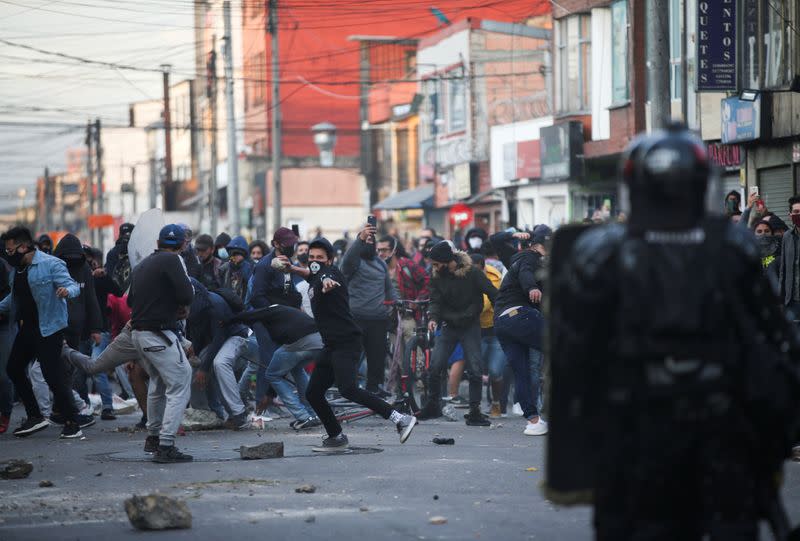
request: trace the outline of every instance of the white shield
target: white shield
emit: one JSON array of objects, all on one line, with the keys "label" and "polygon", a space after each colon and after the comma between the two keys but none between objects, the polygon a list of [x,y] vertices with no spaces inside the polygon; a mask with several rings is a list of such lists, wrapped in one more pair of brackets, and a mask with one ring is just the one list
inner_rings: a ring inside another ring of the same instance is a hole
[{"label": "white shield", "polygon": [[157,247],[157,242],[160,231],[165,225],[162,210],[157,208],[146,211],[142,214],[136,223],[128,244],[128,253],[131,269],[135,268],[144,258],[153,253]]}]

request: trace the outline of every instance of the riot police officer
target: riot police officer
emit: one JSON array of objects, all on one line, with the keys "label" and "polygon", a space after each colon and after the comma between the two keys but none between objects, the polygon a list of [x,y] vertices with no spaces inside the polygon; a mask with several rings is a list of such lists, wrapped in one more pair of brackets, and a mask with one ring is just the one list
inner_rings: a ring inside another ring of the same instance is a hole
[{"label": "riot police officer", "polygon": [[563,502],[595,502],[594,523],[598,540],[643,540],[758,539],[758,520],[769,519],[777,536],[785,537],[789,527],[777,492],[781,466],[797,436],[798,402],[798,341],[759,265],[759,250],[750,233],[708,213],[706,202],[714,177],[704,144],[680,125],[634,139],[622,161],[622,199],[630,198],[629,223],[597,227],[578,234],[569,230],[555,236],[551,265],[551,401],[547,481],[550,499]]}]

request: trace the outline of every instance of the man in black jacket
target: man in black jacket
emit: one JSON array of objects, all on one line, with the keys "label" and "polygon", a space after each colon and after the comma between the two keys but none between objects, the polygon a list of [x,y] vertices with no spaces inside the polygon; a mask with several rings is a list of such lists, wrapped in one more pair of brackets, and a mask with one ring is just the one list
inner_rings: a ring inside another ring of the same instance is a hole
[{"label": "man in black jacket", "polygon": [[184,231],[179,225],[171,224],[161,229],[158,240],[158,250],[143,260],[134,270],[130,292],[126,302],[132,309],[132,341],[139,355],[139,361],[150,376],[148,395],[148,435],[159,437],[158,447],[153,458],[153,462],[164,463],[192,461],[192,457],[177,450],[175,446],[175,439],[190,393],[192,369],[181,346],[178,318],[179,310],[185,310],[193,300],[193,288],[178,256],[184,244]]},{"label": "man in black jacket", "polygon": [[[276,304],[264,308],[238,314],[233,320],[251,323],[259,322],[266,328],[278,348],[273,355],[266,372],[266,379],[276,392],[286,408],[296,419],[289,425],[296,430],[301,430],[319,426],[321,423],[310,406],[300,400],[305,399],[309,378],[304,368],[308,363],[319,360],[323,347],[322,339],[313,318],[300,310]],[[298,393],[285,378],[290,373]]]},{"label": "man in black jacket", "polygon": [[461,343],[469,372],[469,394],[470,410],[465,418],[468,426],[490,426],[489,420],[480,410],[482,377],[481,360],[481,336],[480,317],[484,305],[483,294],[487,296],[494,305],[497,290],[481,270],[473,266],[468,254],[455,250],[450,242],[442,241],[431,248],[430,255],[433,267],[433,276],[430,284],[431,294],[429,331],[434,332],[439,324],[443,330],[434,345],[428,383],[428,401],[420,414],[420,418],[433,418],[441,416],[440,392],[442,376],[446,368],[448,359],[453,352],[457,343]]},{"label": "man in black jacket", "polygon": [[120,289],[126,291],[130,285],[130,276],[131,272],[130,263],[128,257],[128,244],[135,225],[128,223],[122,223],[119,228],[117,239],[114,246],[109,251],[106,257],[106,264],[105,269],[107,274],[116,282]]},{"label": "man in black jacket", "polygon": [[539,308],[542,298],[543,290],[538,277],[552,232],[548,226],[540,225],[535,228],[530,242],[522,241],[523,250],[514,255],[510,261],[511,265],[501,285],[495,304],[495,332],[515,376],[516,395],[528,423],[524,433],[528,435],[543,435],[547,433],[547,423],[540,418],[537,406],[540,381],[532,381],[531,368],[531,350],[535,350],[537,365],[540,358],[539,353],[542,349],[543,318]]},{"label": "man in black jacket", "polygon": [[325,397],[326,391],[335,383],[343,397],[369,408],[396,425],[401,443],[405,443],[417,422],[415,417],[401,414],[375,395],[357,386],[357,369],[361,354],[361,331],[350,310],[348,293],[344,276],[333,264],[335,252],[331,244],[325,238],[318,238],[309,245],[309,269],[292,268],[292,272],[306,276],[310,281],[309,294],[314,315],[324,346],[321,357],[312,374],[306,395],[308,401],[325,427],[328,436],[323,440],[322,446],[313,450],[321,452],[333,452],[347,450],[348,440]]}]

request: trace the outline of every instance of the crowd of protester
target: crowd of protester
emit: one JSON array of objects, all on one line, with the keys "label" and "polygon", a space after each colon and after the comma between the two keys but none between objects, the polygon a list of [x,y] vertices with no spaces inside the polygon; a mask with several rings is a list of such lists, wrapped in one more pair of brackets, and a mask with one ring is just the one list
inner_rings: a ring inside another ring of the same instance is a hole
[{"label": "crowd of protester", "polygon": [[[465,422],[471,426],[490,426],[490,418],[506,417],[513,410],[527,419],[525,435],[544,435],[548,428],[542,416],[542,272],[552,231],[545,225],[529,231],[506,230],[492,235],[477,227],[457,236],[459,243],[443,239],[431,228],[406,241],[368,222],[352,240],[300,239],[296,231],[280,227],[268,243],[239,236],[195,234],[186,224],[168,224],[153,242],[154,253],[131,270],[127,247],[134,225],[121,224],[115,244],[106,255],[69,233],[55,244],[46,234],[35,239],[26,227],[14,227],[3,235],[5,247],[0,264],[0,433],[8,432],[13,404],[19,400],[26,414],[12,435],[23,438],[54,424],[62,426],[61,438],[78,438],[97,420],[115,420],[115,406],[136,403],[142,414],[136,426],[147,431],[144,448],[160,463],[192,460],[174,446],[187,407],[211,410],[234,431],[252,426],[254,415],[285,413],[295,431],[323,427],[327,433],[320,450],[338,449],[348,443],[324,396],[334,383],[342,396],[364,405],[396,424],[404,442],[417,420],[443,416],[443,404],[466,409]],[[420,323],[420,311],[395,310],[397,300],[426,302],[430,333],[436,335],[427,382],[427,399],[418,412],[399,413],[395,408],[400,395],[391,348],[398,335],[407,343]]]}]

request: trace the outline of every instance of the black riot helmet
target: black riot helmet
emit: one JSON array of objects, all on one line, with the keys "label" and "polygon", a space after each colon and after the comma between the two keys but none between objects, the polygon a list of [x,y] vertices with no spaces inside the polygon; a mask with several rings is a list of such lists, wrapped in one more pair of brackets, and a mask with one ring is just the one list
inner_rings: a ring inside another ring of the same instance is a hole
[{"label": "black riot helmet", "polygon": [[635,138],[628,147],[621,164],[621,207],[630,214],[629,223],[632,230],[673,230],[687,229],[697,226],[708,213],[708,200],[713,187],[713,172],[704,143],[681,124],[673,124],[664,129]]}]

